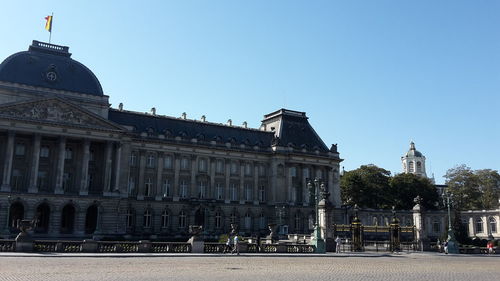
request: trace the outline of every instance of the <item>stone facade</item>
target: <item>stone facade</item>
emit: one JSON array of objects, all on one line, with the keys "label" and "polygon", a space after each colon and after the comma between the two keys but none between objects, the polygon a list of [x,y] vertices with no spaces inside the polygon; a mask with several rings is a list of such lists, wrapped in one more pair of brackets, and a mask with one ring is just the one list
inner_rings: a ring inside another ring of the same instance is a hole
[{"label": "stone facade", "polygon": [[[42,238],[128,237],[133,238],[186,238],[189,224],[203,225],[205,235],[214,237],[229,232],[230,223],[237,223],[243,235],[266,234],[270,221],[287,225],[290,233],[311,233],[315,212],[306,186],[308,179],[319,178],[325,183],[330,194],[324,205],[340,208],[339,165],[341,161],[336,144],[328,148],[310,126],[305,113],[284,109],[265,115],[260,129],[206,122],[205,118],[194,120],[157,115],[155,110],[143,113],[111,108],[107,96],[103,94],[99,82],[87,68],[70,58],[68,48],[35,41],[28,51],[17,53],[5,60],[0,66],[0,166],[2,179],[0,193],[0,231],[5,237],[13,236],[15,223],[18,219],[35,219],[34,236]],[[331,208],[327,217],[333,220],[336,214]]]}]

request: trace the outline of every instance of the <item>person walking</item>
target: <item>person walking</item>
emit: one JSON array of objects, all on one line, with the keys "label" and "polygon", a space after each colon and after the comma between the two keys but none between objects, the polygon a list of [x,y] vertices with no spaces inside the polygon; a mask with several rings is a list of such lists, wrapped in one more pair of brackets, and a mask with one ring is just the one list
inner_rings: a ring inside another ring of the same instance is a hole
[{"label": "person walking", "polygon": [[487,246],[487,251],[488,249],[487,253],[490,255],[491,255],[495,252],[494,251],[493,241],[489,240],[491,241],[488,241]]},{"label": "person walking", "polygon": [[234,254],[236,252],[237,255],[239,255],[239,249],[238,244],[239,240],[238,235],[235,235],[233,241],[233,247],[232,254]]},{"label": "person walking", "polygon": [[228,235],[228,237],[224,248],[223,253],[228,253],[232,251],[232,246],[231,248],[232,241],[231,236]]},{"label": "person walking", "polygon": [[336,239],[335,238],[336,246],[336,253],[340,253],[341,252],[342,240],[338,235]]},{"label": "person walking", "polygon": [[445,241],[444,244],[444,250],[445,254],[448,254],[448,241]]}]

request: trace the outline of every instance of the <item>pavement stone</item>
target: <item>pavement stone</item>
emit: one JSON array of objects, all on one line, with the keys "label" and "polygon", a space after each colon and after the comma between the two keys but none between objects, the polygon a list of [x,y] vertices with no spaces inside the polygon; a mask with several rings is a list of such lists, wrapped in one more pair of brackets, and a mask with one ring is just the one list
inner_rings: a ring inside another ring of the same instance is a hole
[{"label": "pavement stone", "polygon": [[479,255],[445,255],[433,253],[401,253],[397,254],[377,253],[357,253],[316,255],[306,254],[302,255],[292,254],[243,254],[239,255],[205,254],[83,254],[44,254],[0,253],[0,280],[122,280],[243,280],[285,280],[289,281],[302,280],[340,280],[345,281],[380,280],[389,281],[394,280],[417,281],[467,281],[498,280],[500,276],[500,257]]}]

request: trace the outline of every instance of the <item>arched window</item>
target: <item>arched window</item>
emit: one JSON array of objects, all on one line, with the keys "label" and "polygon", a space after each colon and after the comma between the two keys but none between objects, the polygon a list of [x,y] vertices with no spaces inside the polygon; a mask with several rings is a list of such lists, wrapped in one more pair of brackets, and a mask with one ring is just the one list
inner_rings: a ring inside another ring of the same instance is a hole
[{"label": "arched window", "polygon": [[97,226],[98,208],[95,204],[88,207],[86,212],[85,225],[85,233],[87,234],[91,234],[95,232]]},{"label": "arched window", "polygon": [[422,170],[422,164],[419,160],[417,163],[417,172],[421,172]]},{"label": "arched window", "polygon": [[143,217],[143,227],[145,228],[149,228],[151,227],[152,217],[151,212],[149,209],[145,211]]},{"label": "arched window", "polygon": [[40,233],[47,233],[49,228],[50,210],[49,204],[43,203],[37,207],[36,214],[36,223],[35,232]]},{"label": "arched window", "polygon": [[8,226],[11,228],[17,228],[17,221],[19,220],[23,220],[24,218],[24,206],[19,202],[15,202],[11,204],[9,212],[9,222]]},{"label": "arched window", "polygon": [[178,221],[179,228],[185,228],[186,226],[186,213],[183,211],[181,211],[179,215],[179,223]]},{"label": "arched window", "polygon": [[378,220],[376,216],[375,215],[372,219],[372,225],[373,225],[377,226],[378,224]]},{"label": "arched window", "polygon": [[491,233],[496,233],[497,231],[497,223],[494,217],[490,217],[489,220],[490,227]]},{"label": "arched window", "polygon": [[61,233],[66,234],[70,234],[72,233],[74,229],[75,213],[75,208],[70,204],[66,204],[62,210],[61,219],[61,230],[60,228]]},{"label": "arched window", "polygon": [[481,233],[484,231],[483,228],[484,230],[483,225],[483,220],[481,218],[477,218],[476,221],[476,233]]},{"label": "arched window", "polygon": [[167,228],[169,227],[169,223],[170,217],[169,212],[166,210],[164,210],[161,217],[161,227],[163,228]]},{"label": "arched window", "polygon": [[409,163],[409,171],[410,173],[414,173],[415,171],[414,163],[415,162],[411,161]]}]

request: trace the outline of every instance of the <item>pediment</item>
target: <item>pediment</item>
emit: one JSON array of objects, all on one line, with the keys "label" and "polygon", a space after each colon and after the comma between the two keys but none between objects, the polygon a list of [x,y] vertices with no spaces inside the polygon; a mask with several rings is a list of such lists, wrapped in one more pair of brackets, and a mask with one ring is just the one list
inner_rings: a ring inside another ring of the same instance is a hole
[{"label": "pediment", "polygon": [[0,118],[5,118],[39,122],[89,128],[109,130],[123,130],[123,128],[104,118],[87,110],[58,98],[53,98],[49,99],[46,99],[9,104],[0,106]]}]

